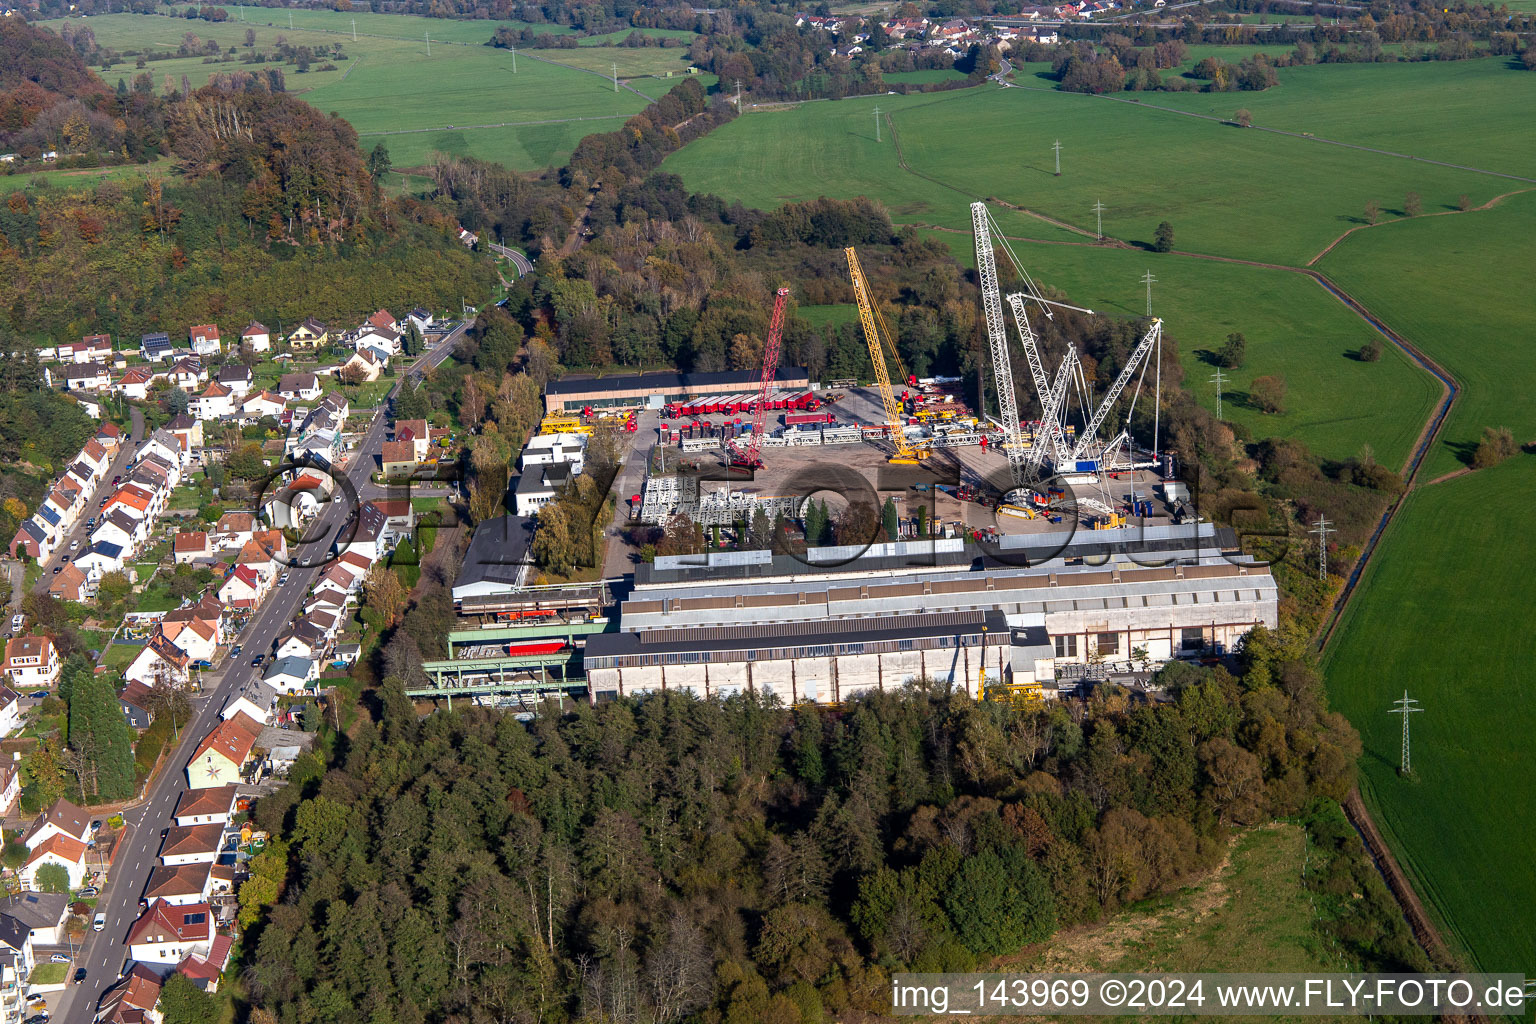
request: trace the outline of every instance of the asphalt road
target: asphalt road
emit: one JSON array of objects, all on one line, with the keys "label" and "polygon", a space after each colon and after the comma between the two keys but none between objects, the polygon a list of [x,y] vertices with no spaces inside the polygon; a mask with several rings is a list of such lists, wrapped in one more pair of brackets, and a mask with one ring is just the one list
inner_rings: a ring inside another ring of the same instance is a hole
[{"label": "asphalt road", "polygon": [[[125,475],[144,433],[144,420],[139,408],[130,407],[131,424],[130,438],[120,445],[107,474],[88,497],[86,507],[69,535],[62,540],[60,546],[43,566],[43,574],[34,588],[34,592],[45,593],[53,580],[55,566],[62,566],[65,555],[72,557],[85,551],[89,546],[89,532],[85,525],[88,519],[97,516],[100,510],[100,501],[116,490],[111,482],[115,476]],[[80,545],[72,550],[70,544],[78,540]]]},{"label": "asphalt road", "polygon": [[[194,713],[143,801],[124,811],[126,826],[108,884],[96,906],[107,918],[103,932],[89,933],[72,968],[87,967],[87,976],[80,984],[71,983],[58,1001],[54,1019],[68,1024],[89,1023],[104,991],[118,980],[128,954],[125,936],[138,915],[138,903],[158,856],[163,830],[173,825],[172,812],[187,785],[184,768],[195,747],[217,722],[218,713],[241,683],[260,674],[248,661],[257,653],[269,653],[277,634],[297,615],[307,591],[322,568],[297,566],[290,568],[288,582],[275,590],[237,638],[244,648],[240,657],[227,660],[216,683],[204,677],[205,694],[194,701]],[[360,494],[369,480],[388,429],[387,403],[381,403],[353,455],[345,476]],[[342,502],[332,502],[321,518],[323,540],[296,547],[289,556],[298,563],[307,555],[323,562],[325,549],[343,526],[351,510]],[[442,363],[468,326],[468,321],[416,362],[400,383]]]}]

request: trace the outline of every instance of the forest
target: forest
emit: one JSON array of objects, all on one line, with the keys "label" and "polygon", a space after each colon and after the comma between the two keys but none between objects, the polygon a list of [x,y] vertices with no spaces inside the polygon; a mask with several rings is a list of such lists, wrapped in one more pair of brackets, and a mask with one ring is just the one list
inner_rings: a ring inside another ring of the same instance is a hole
[{"label": "forest", "polygon": [[[1230,830],[1278,815],[1319,817],[1351,787],[1359,740],[1344,718],[1326,709],[1317,676],[1277,637],[1260,632],[1246,650],[1243,674],[1177,664],[1162,671],[1172,700],[1148,706],[1107,690],[1083,707],[974,699],[933,684],[859,698],[839,711],[766,705],[747,695],[706,702],[669,694],[540,716],[530,724],[476,709],[418,718],[397,677],[383,681],[377,720],[361,723],[325,773],[310,763],[287,788],[255,805],[256,825],[285,836],[286,847],[240,895],[251,950],[243,978],[259,1021],[605,1021],[810,1022],[883,1007],[891,970],[963,970],[1178,884],[1221,858]],[[1330,928],[1348,959],[1374,970],[1416,965],[1416,950],[1379,883],[1367,899],[1337,902]],[[1348,880],[1362,867],[1357,846],[1337,867]],[[1349,853],[1349,842],[1330,827],[1327,847]]]}]

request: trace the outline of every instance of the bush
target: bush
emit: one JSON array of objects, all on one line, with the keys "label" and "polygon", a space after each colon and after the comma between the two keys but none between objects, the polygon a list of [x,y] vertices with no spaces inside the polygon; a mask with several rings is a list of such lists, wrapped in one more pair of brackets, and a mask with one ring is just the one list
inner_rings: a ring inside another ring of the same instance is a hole
[{"label": "bush", "polygon": [[1381,358],[1382,352],[1382,345],[1377,341],[1372,340],[1366,343],[1359,349],[1358,356],[1361,361],[1371,363],[1377,362]]},{"label": "bush", "polygon": [[1287,387],[1285,379],[1282,375],[1266,375],[1254,379],[1250,386],[1249,397],[1253,404],[1262,411],[1271,414],[1279,414],[1285,411],[1284,403]]},{"label": "bush", "polygon": [[1238,331],[1228,335],[1226,340],[1217,355],[1218,362],[1225,368],[1237,368],[1242,366],[1245,360],[1246,352],[1246,340],[1244,335]]},{"label": "bush", "polygon": [[1472,464],[1475,469],[1489,468],[1500,463],[1516,453],[1517,447],[1510,429],[1506,427],[1496,428],[1489,427],[1484,429],[1482,437],[1473,453]]}]

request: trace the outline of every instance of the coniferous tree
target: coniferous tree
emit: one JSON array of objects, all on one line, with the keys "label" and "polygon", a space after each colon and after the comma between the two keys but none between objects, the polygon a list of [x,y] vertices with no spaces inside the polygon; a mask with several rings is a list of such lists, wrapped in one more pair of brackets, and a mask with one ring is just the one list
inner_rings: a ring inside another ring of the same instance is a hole
[{"label": "coniferous tree", "polygon": [[70,658],[63,671],[70,681],[68,728],[68,749],[83,797],[89,800],[115,801],[130,798],[136,789],[133,750],[133,734],[124,717],[108,676],[96,674],[88,659],[80,654]]}]

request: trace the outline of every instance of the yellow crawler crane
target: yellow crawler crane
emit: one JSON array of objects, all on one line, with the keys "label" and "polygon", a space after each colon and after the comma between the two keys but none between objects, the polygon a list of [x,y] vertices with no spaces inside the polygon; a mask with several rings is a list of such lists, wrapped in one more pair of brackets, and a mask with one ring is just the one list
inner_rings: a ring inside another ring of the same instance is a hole
[{"label": "yellow crawler crane", "polygon": [[902,409],[894,393],[886,361],[886,353],[894,360],[901,380],[906,381],[906,375],[895,346],[894,337],[869,292],[868,285],[854,248],[849,246],[845,251],[862,327],[873,365],[891,439],[897,452],[889,461],[893,464],[917,465],[931,454],[925,445],[914,445],[905,437]]}]

